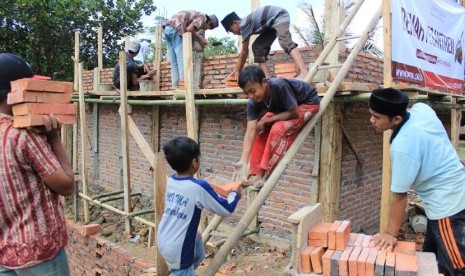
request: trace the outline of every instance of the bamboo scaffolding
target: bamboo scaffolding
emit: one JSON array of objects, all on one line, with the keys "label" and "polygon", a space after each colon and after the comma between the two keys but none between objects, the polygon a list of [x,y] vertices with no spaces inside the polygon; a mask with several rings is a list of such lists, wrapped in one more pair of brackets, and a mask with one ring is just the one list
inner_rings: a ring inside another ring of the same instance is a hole
[{"label": "bamboo scaffolding", "polygon": [[120,194],[124,192],[124,190],[120,190],[118,191],[111,192],[95,195],[91,196],[92,199],[97,199],[101,198],[115,195]]},{"label": "bamboo scaffolding", "polygon": [[289,163],[300,148],[330,103],[339,85],[343,80],[353,62],[376,24],[382,13],[381,6],[374,15],[372,19],[364,31],[359,41],[355,45],[344,64],[341,68],[327,92],[321,101],[319,111],[302,129],[294,142],[287,151],[283,158],[277,165],[251,205],[237,224],[230,236],[219,250],[210,264],[206,269],[202,275],[213,276],[218,270],[224,262],[231,250],[236,244],[239,239],[246,230],[252,220],[256,215],[261,207],[268,197]]}]

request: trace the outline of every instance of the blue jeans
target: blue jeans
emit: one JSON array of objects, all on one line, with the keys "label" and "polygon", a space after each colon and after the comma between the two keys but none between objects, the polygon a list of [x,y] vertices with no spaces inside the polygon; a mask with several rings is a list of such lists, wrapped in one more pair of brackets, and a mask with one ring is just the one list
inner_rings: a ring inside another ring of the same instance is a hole
[{"label": "blue jeans", "polygon": [[182,38],[175,29],[168,25],[164,30],[164,37],[167,44],[168,52],[170,61],[171,69],[171,79],[173,88],[179,88],[179,80],[184,80],[184,76],[183,53],[183,47]]},{"label": "blue jeans", "polygon": [[0,266],[0,276],[69,276],[70,274],[67,257],[64,249],[59,251],[56,257],[48,261],[29,267],[21,269],[8,269]]},{"label": "blue jeans", "polygon": [[173,276],[195,276],[195,270],[201,263],[204,260],[205,256],[205,252],[203,242],[198,232],[198,234],[196,240],[194,256],[194,263],[189,267],[185,269],[179,270],[171,270]]}]

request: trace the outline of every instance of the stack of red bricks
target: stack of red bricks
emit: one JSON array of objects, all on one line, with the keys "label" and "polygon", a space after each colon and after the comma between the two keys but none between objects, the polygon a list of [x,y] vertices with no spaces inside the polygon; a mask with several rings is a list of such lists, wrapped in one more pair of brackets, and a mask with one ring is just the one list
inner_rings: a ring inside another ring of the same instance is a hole
[{"label": "stack of red bricks", "polygon": [[238,84],[237,79],[233,78],[235,77],[229,76],[225,79],[226,88],[227,87],[238,87]]},{"label": "stack of red bricks", "polygon": [[70,103],[73,86],[72,82],[64,82],[41,80],[37,80],[29,78],[25,78],[11,82],[11,91],[8,95],[7,103],[12,106],[15,128],[23,128],[33,126],[39,126],[44,125],[44,115],[54,114],[59,121],[63,124],[72,124],[76,123],[76,113],[77,109],[76,105]]},{"label": "stack of red bricks", "polygon": [[370,235],[350,233],[350,221],[336,221],[333,223],[326,223],[320,222],[311,229],[308,234],[308,245],[301,253],[302,273],[321,273],[326,276],[366,276],[390,276],[399,275],[408,276],[417,275],[418,267],[416,252],[416,244],[411,242],[398,242],[394,249],[383,250],[379,250],[375,248]]},{"label": "stack of red bricks", "polygon": [[297,68],[295,64],[296,63],[279,63],[275,65],[275,71],[276,77],[285,78],[295,78],[297,75]]}]

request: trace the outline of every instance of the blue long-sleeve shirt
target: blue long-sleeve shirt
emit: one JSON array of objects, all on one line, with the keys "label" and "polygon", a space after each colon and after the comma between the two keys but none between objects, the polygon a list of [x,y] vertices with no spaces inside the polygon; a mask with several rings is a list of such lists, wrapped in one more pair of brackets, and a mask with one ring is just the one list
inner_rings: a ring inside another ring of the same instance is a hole
[{"label": "blue long-sleeve shirt", "polygon": [[229,216],[235,209],[239,200],[239,194],[235,191],[231,192],[227,199],[220,197],[206,181],[191,177],[179,178],[174,175],[169,178],[167,183],[165,203],[165,210],[161,221],[158,227],[157,245],[160,252],[167,264],[170,270],[186,269],[193,264],[195,240],[200,219],[201,210],[205,209],[224,217]]}]

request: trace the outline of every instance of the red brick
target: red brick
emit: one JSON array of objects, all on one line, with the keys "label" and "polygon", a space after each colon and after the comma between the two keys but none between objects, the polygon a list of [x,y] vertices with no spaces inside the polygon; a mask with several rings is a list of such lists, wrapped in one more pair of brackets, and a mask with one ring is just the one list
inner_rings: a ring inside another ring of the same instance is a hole
[{"label": "red brick", "polygon": [[297,67],[295,63],[279,63],[275,65],[275,72],[276,74],[285,73],[292,73],[297,72]]},{"label": "red brick", "polygon": [[210,183],[210,184],[214,189],[217,193],[223,197],[227,198],[229,194],[232,190],[236,190],[239,188],[240,184],[240,183],[233,182],[229,182],[225,184],[220,184]]},{"label": "red brick", "polygon": [[36,114],[63,114],[76,115],[77,109],[77,105],[73,104],[57,104],[35,103],[24,103],[18,104],[12,106],[13,115],[15,116],[19,115]]},{"label": "red brick", "polygon": [[348,241],[347,245],[350,246],[354,246],[355,244],[356,238],[357,240],[358,234],[356,233],[350,233],[349,241]]},{"label": "red brick", "polygon": [[336,249],[342,251],[344,250],[349,240],[350,236],[350,221],[342,221],[342,222],[336,231]]},{"label": "red brick", "polygon": [[30,91],[46,92],[61,93],[73,93],[73,83],[69,82],[53,81],[41,80],[37,80],[30,78],[24,78],[11,82],[11,91],[15,93],[18,92],[27,90]]},{"label": "red brick", "polygon": [[348,268],[348,262],[351,252],[352,254],[353,247],[349,246],[347,246],[345,250],[343,252],[340,258],[338,263],[339,267],[339,275],[342,276],[347,276],[349,275]]},{"label": "red brick", "polygon": [[327,248],[328,246],[328,242],[329,241],[325,240],[310,239],[309,238],[308,243],[310,246],[321,247]]},{"label": "red brick", "polygon": [[322,273],[323,272],[322,267],[322,257],[324,253],[324,249],[321,247],[315,247],[313,251],[310,253],[311,263],[312,267],[314,272],[318,273]]},{"label": "red brick", "polygon": [[370,251],[368,257],[366,261],[365,272],[366,276],[374,276],[375,274],[375,263],[377,258],[378,250],[374,248],[370,248]]},{"label": "red brick", "polygon": [[365,236],[362,243],[362,247],[370,247],[370,244],[372,236],[370,235],[365,235]]},{"label": "red brick", "polygon": [[328,232],[332,225],[331,223],[318,222],[314,227],[309,230],[309,239],[322,240],[327,240],[328,238]]},{"label": "red brick", "polygon": [[323,275],[328,276],[330,275],[331,265],[331,256],[333,255],[334,251],[334,250],[329,249],[323,254],[322,259],[322,263]]},{"label": "red brick", "polygon": [[283,78],[295,78],[297,74],[296,72],[294,73],[276,73],[276,77]]},{"label": "red brick", "polygon": [[360,233],[361,234],[357,234],[357,237],[354,243],[354,246],[360,246],[360,247],[362,246],[365,235]]},{"label": "red brick", "polygon": [[339,221],[334,221],[329,229],[328,234],[328,249],[336,250],[336,231],[341,224],[343,222]]},{"label": "red brick", "polygon": [[375,264],[375,275],[378,276],[383,276],[384,274],[384,270],[386,259],[387,251],[383,250],[378,250],[378,253]]},{"label": "red brick", "polygon": [[339,274],[339,262],[340,258],[343,253],[343,251],[336,250],[330,259],[331,264],[330,273],[331,276],[338,276]]},{"label": "red brick", "polygon": [[[44,115],[40,115],[30,114],[32,115],[28,115],[14,116],[14,122],[13,126],[16,128],[23,128],[31,126],[40,126],[44,125]],[[74,115],[65,115],[57,114],[56,116],[57,120],[63,124],[75,124],[76,122],[76,116]]]},{"label": "red brick", "polygon": [[101,228],[99,224],[90,224],[86,225],[83,225],[82,230],[82,235],[86,236],[93,235],[97,233],[101,230]]},{"label": "red brick", "polygon": [[418,262],[417,257],[418,256],[414,255],[399,253],[395,253],[396,257],[395,264],[395,275],[403,276],[412,275],[416,275],[418,270]]},{"label": "red brick", "polygon": [[71,99],[71,93],[53,93],[41,92],[19,91],[21,92],[8,93],[7,103],[10,105],[29,102],[32,103],[69,103]]},{"label": "red brick", "polygon": [[357,262],[359,256],[363,248],[361,247],[354,247],[350,255],[348,260],[349,272],[349,276],[356,276],[358,275]]},{"label": "red brick", "polygon": [[416,245],[414,242],[398,241],[393,251],[395,253],[399,253],[411,255],[416,255]]},{"label": "red brick", "polygon": [[313,271],[312,269],[310,257],[310,253],[313,251],[314,247],[308,246],[304,248],[304,249],[301,253],[301,268],[303,273],[310,273]]},{"label": "red brick", "polygon": [[357,275],[360,276],[365,276],[366,268],[366,261],[370,252],[370,249],[368,248],[363,248],[357,260]]},{"label": "red brick", "polygon": [[393,276],[395,275],[395,271],[396,257],[395,253],[391,252],[388,251],[386,256],[385,267],[385,275],[388,276]]}]

